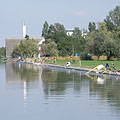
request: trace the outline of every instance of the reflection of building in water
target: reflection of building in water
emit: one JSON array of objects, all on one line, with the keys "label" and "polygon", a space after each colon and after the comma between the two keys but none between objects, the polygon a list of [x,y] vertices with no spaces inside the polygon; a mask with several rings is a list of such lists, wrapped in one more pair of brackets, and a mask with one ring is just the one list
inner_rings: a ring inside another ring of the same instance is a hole
[{"label": "reflection of building in water", "polygon": [[[26,41],[26,38],[25,38],[27,34],[26,31],[26,26],[23,22],[23,36],[21,37],[13,38],[15,37],[11,38],[12,37],[6,38],[6,57],[11,58],[12,57],[12,53],[14,49],[15,46],[20,44],[21,40],[22,42]],[[39,49],[40,50],[41,50],[41,46],[44,41],[45,41],[44,37],[35,38],[33,37],[29,39],[33,39],[37,42]]]},{"label": "reflection of building in water", "polygon": [[[34,66],[29,64],[13,63],[9,61],[9,62],[6,63],[6,85],[7,89],[16,90],[23,90],[24,106],[25,109],[24,110],[26,109],[27,98],[29,89],[34,89],[38,88],[36,89],[40,88],[41,80],[42,70],[43,69],[39,66]],[[38,84],[39,82],[40,84]]]},{"label": "reflection of building in water", "polygon": [[24,113],[26,109],[26,107],[27,95],[27,85],[25,80],[24,83]]},{"label": "reflection of building in water", "polygon": [[[20,75],[15,73],[12,65],[13,65],[11,61],[10,61],[6,63],[6,84],[8,89],[17,89],[18,88],[17,83],[22,83],[21,78],[21,76]],[[13,84],[12,85],[12,86],[9,84],[11,83],[15,83]],[[16,72],[17,72],[17,71],[16,70]]]},{"label": "reflection of building in water", "polygon": [[[40,85],[36,84],[36,81],[40,81],[41,80],[42,68],[39,66],[34,66],[29,64],[25,64],[17,63],[7,62],[6,65],[6,82],[7,88],[12,89],[17,89],[17,88],[19,89],[17,85],[16,87],[15,82],[16,84],[19,83],[18,85],[20,85],[21,88],[21,83],[22,85],[23,81],[27,81],[27,88],[29,88],[29,83],[32,82],[32,88],[38,88],[39,86]],[[13,88],[8,88],[11,87]],[[11,85],[13,86],[10,86]]]},{"label": "reflection of building in water", "polygon": [[106,78],[104,77],[96,76],[92,76],[88,74],[86,74],[86,76],[95,81],[97,81],[97,84],[105,84],[106,80]]},{"label": "reflection of building in water", "polygon": [[105,83],[105,79],[102,78],[98,76],[97,80],[97,84],[104,84]]}]

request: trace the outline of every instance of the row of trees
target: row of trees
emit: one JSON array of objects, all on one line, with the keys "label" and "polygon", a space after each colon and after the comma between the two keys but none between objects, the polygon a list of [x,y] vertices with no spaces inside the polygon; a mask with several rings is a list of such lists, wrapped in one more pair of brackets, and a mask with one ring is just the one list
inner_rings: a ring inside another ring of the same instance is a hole
[{"label": "row of trees", "polygon": [[89,49],[87,50],[91,53],[98,56],[104,55],[108,56],[108,58],[109,60],[112,56],[117,58],[120,57],[120,6],[116,6],[116,8],[115,9],[110,11],[108,17],[107,15],[103,23],[97,23],[97,25],[93,22],[94,23],[89,23],[89,32],[87,36],[87,45]]},{"label": "row of trees", "polygon": [[[89,22],[88,28],[88,32],[87,30],[81,30],[77,27],[74,28],[73,33],[71,36],[67,35],[67,32],[63,24],[57,23],[50,25],[49,25],[46,20],[43,26],[42,35],[45,39],[45,41],[42,45],[41,50],[42,54],[48,56],[62,56],[75,55],[75,53],[77,53],[84,59],[89,59],[90,57],[90,55],[103,56],[101,55],[108,56],[108,61],[112,56],[118,58],[120,57],[120,11],[120,6],[116,6],[116,8],[110,11],[108,15],[103,22],[99,22],[97,23],[93,22]],[[29,39],[29,36],[26,36],[26,41],[20,43],[19,45],[15,47],[13,53],[13,57],[21,56],[25,56],[31,57],[38,54],[39,52],[37,42],[33,40]]]},{"label": "row of trees", "polygon": [[[80,29],[76,27],[75,28],[73,31],[73,32],[72,36],[69,36],[65,33],[67,32],[64,26],[58,23],[53,24],[55,25],[51,25],[49,26],[47,22],[45,22],[43,28],[42,32],[42,36],[45,37],[46,41],[45,42],[42,46],[43,55],[44,54],[46,54],[56,56],[56,55],[63,56],[71,55],[75,53],[79,53],[79,54],[83,52],[84,52],[85,48],[85,45],[86,41],[84,37],[83,35],[82,37],[82,33]],[[54,44],[54,47],[50,47],[52,48],[50,50],[49,47],[46,46],[53,46]],[[44,49],[45,47],[46,49],[46,50]],[[52,50],[52,55],[51,53]]]},{"label": "row of trees", "polygon": [[56,56],[57,55],[62,56],[71,55],[77,53],[84,59],[86,59],[91,55],[101,56],[103,55],[108,56],[108,60],[109,59],[113,56],[114,57],[120,57],[120,15],[120,6],[116,6],[116,8],[115,9],[110,11],[108,15],[103,22],[94,23],[96,22],[90,22],[88,26],[88,31],[86,30],[82,31],[77,27],[74,28],[72,36],[68,36],[66,33],[66,30],[64,26],[58,23],[56,23],[53,25],[48,25],[47,21],[46,20],[43,26],[42,35],[43,36],[44,36],[46,40],[42,47],[43,54],[52,56]]}]

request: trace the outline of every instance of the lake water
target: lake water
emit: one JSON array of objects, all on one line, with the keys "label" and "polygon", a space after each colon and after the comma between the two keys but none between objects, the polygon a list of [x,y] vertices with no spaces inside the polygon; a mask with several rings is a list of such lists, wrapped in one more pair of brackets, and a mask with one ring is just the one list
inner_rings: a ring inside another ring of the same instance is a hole
[{"label": "lake water", "polygon": [[101,75],[97,76],[93,74],[86,76],[84,72],[62,69],[59,68],[34,66],[29,64],[25,64],[13,63],[7,62],[9,63],[0,63],[0,120],[120,120],[120,77],[116,76]]}]

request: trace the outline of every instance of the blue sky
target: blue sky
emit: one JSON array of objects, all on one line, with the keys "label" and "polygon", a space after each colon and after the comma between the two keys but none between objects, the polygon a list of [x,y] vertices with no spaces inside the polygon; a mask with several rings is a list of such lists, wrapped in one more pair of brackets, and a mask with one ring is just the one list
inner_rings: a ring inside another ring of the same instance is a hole
[{"label": "blue sky", "polygon": [[74,27],[78,27],[81,29],[87,29],[88,27],[88,23],[91,22],[102,22],[105,18],[109,11],[114,9],[116,6],[120,5],[120,0],[0,0],[0,47],[5,45],[5,38],[8,37],[22,37],[22,24],[24,20],[27,27],[27,34],[31,37],[37,37],[41,36],[41,33],[44,22],[47,21],[49,24],[60,23],[64,25],[66,29],[73,29]]}]

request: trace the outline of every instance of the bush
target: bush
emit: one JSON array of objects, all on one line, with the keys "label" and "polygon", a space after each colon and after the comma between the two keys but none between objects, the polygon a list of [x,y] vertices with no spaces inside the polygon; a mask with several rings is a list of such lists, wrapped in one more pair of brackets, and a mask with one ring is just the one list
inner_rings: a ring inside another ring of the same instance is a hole
[{"label": "bush", "polygon": [[91,55],[89,53],[85,52],[81,54],[81,59],[84,60],[92,60]]}]

